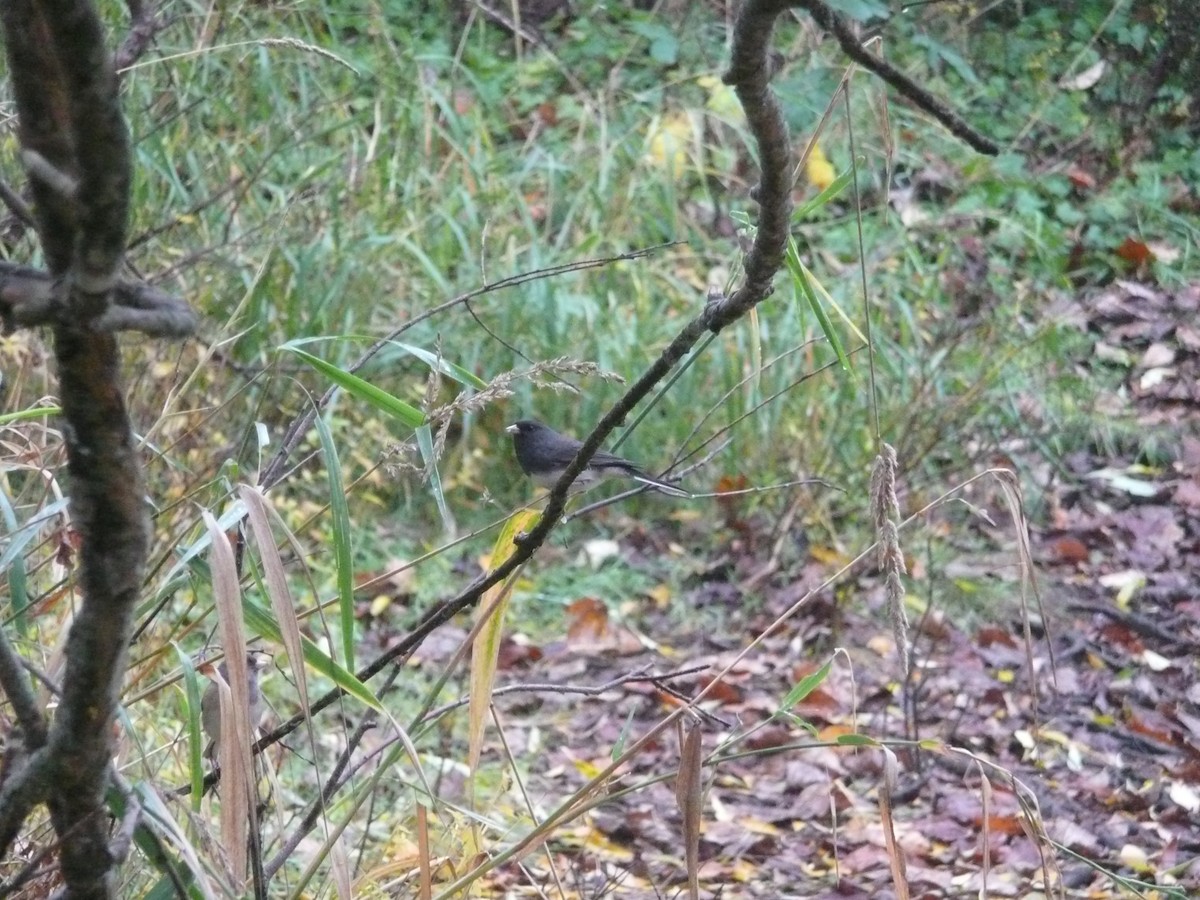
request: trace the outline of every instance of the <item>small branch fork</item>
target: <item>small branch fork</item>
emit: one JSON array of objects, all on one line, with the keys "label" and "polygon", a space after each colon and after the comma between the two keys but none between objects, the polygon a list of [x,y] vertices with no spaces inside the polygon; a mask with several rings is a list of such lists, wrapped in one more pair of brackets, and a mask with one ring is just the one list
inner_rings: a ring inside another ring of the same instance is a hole
[{"label": "small branch fork", "polygon": [[6,184],[0,192],[0,201],[23,223],[37,227],[49,265],[49,272],[0,261],[0,323],[7,334],[19,327],[55,326],[101,334],[136,330],[154,337],[183,338],[195,332],[198,317],[183,299],[117,276],[125,252],[131,166],[129,139],[117,96],[117,70],[135,61],[165,24],[151,4],[130,0],[131,27],[114,61],[105,48],[103,28],[89,0],[14,0],[5,4],[3,24],[7,40],[10,73],[19,114],[20,158],[28,174],[34,209]]},{"label": "small branch fork", "polygon": [[969,125],[945,103],[921,87],[885,60],[868,52],[854,33],[853,28],[821,0],[780,0],[782,2],[763,4],[782,7],[798,7],[806,9],[820,26],[833,34],[842,49],[852,60],[875,74],[935,119],[954,135],[978,152],[989,155],[997,155],[1001,149],[996,143]]},{"label": "small branch fork", "polygon": [[[184,300],[156,289],[145,283],[120,280],[113,286],[109,306],[90,322],[91,331],[102,332],[137,331],[154,337],[181,338],[194,334],[197,324],[197,315]],[[0,317],[6,334],[18,328],[62,324],[75,318],[69,300],[70,291],[66,282],[38,269],[0,261]]]}]

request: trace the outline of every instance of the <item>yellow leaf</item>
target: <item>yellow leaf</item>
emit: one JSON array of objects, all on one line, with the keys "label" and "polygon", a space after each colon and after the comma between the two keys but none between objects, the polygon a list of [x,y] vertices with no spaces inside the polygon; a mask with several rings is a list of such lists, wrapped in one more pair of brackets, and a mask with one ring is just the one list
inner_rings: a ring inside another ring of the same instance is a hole
[{"label": "yellow leaf", "polygon": [[693,128],[690,116],[686,113],[674,113],[653,124],[648,138],[646,158],[653,165],[666,171],[673,180],[677,180],[684,174],[688,161],[688,151],[693,135]]},{"label": "yellow leaf", "polygon": [[833,166],[826,157],[819,144],[814,145],[806,163],[806,174],[808,182],[820,191],[829,187],[837,177]]},{"label": "yellow leaf", "polygon": [[776,836],[782,834],[781,830],[775,824],[751,817],[740,820],[740,823],[748,832],[761,835]]},{"label": "yellow leaf", "polygon": [[656,608],[661,610],[669,606],[671,598],[671,591],[669,586],[665,584],[659,584],[646,592],[648,596],[653,602]]},{"label": "yellow leaf", "polygon": [[591,780],[599,776],[603,768],[588,760],[582,759],[574,759],[573,763],[578,772],[586,779]]},{"label": "yellow leaf", "polygon": [[744,883],[754,882],[762,878],[762,874],[759,868],[753,863],[740,858],[734,861],[731,873],[732,878],[736,881]]},{"label": "yellow leaf", "polygon": [[849,562],[849,559],[844,552],[836,548],[823,545],[815,545],[810,548],[810,554],[815,561],[822,564],[830,566],[842,566]]},{"label": "yellow leaf", "polygon": [[873,652],[882,657],[887,657],[892,656],[895,652],[895,643],[892,637],[885,635],[875,635],[867,640],[866,644]]},{"label": "yellow leaf", "polygon": [[706,108],[717,117],[731,124],[738,124],[744,121],[744,113],[741,105],[733,88],[725,83],[719,78],[708,74],[697,79],[697,83],[709,93],[705,104]]},{"label": "yellow leaf", "polygon": [[1125,844],[1119,853],[1119,858],[1122,863],[1137,872],[1142,873],[1149,873],[1153,868],[1149,861],[1147,854],[1144,850],[1132,844]]},{"label": "yellow leaf", "polygon": [[633,853],[629,848],[621,846],[596,829],[590,829],[586,841],[586,847],[591,850],[611,859],[624,860],[629,860],[633,858]]}]

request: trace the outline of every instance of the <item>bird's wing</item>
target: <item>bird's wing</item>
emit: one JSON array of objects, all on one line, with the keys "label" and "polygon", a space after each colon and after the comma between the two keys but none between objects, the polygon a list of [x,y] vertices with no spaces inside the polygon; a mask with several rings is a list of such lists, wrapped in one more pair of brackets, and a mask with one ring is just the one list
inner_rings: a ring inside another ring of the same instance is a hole
[{"label": "bird's wing", "polygon": [[590,466],[605,469],[620,469],[632,475],[639,475],[644,474],[635,464],[624,458],[605,451],[597,451],[590,460]]}]

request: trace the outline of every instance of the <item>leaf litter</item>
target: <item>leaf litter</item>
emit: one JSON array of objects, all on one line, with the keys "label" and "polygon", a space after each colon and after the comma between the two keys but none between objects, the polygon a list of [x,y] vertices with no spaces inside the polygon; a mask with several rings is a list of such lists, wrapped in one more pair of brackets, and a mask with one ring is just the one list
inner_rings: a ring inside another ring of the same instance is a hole
[{"label": "leaf litter", "polygon": [[[1119,282],[1085,303],[1087,320],[1129,353],[1128,393],[1147,431],[1184,435],[1170,464],[1148,471],[1135,460],[1082,450],[1063,461],[1073,477],[1048,486],[1050,514],[1031,524],[1031,547],[1047,611],[1033,620],[1032,660],[1015,602],[981,625],[936,610],[912,623],[913,673],[905,680],[887,613],[885,576],[863,572],[850,580],[854,604],[823,593],[724,677],[700,705],[705,739],[699,844],[693,866],[700,896],[786,898],[1114,897],[1181,898],[1200,892],[1200,559],[1200,446],[1195,385],[1200,384],[1200,342],[1190,337],[1198,291],[1167,295],[1150,286]],[[756,582],[753,598],[738,589],[762,562],[736,552],[669,602],[647,600],[614,620],[598,597],[581,597],[564,606],[563,639],[501,667],[498,683],[606,684],[636,671],[666,672],[709,667],[663,683],[629,680],[595,696],[550,692],[497,695],[510,745],[537,749],[529,789],[548,809],[609,763],[610,755],[704,688],[743,645],[840,563],[836,555]],[[557,832],[548,847],[570,897],[670,897],[689,894],[688,843],[695,844],[696,743],[683,763],[679,740],[663,735],[617,772],[604,801]],[[537,895],[552,880],[544,860],[533,856],[493,873],[489,888],[513,897]],[[631,523],[628,542],[647,558],[676,538]],[[1142,364],[1169,361],[1160,346],[1170,346],[1172,372],[1147,391]],[[719,618],[679,613],[722,606]],[[820,684],[805,681],[831,661]]]}]

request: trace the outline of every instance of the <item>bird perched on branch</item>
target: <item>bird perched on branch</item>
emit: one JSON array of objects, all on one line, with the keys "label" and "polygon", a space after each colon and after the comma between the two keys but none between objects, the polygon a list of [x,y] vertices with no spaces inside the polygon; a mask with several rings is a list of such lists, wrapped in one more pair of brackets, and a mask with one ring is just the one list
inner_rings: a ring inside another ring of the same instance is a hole
[{"label": "bird perched on branch", "polygon": [[[216,760],[221,734],[221,718],[219,688],[216,680],[212,680],[203,693],[201,700],[201,722],[204,732],[209,736],[209,742],[204,751],[204,757]],[[264,712],[264,701],[259,681],[260,673],[267,665],[267,655],[260,651],[247,651],[246,658],[248,684],[249,718],[252,728],[257,729]],[[222,680],[227,682],[229,675],[226,663],[222,661],[217,668]]]},{"label": "bird perched on branch", "polygon": [[[557,482],[582,445],[580,441],[557,432],[542,423],[532,420],[521,420],[507,427],[506,431],[512,435],[517,459],[523,471],[538,485],[549,488]],[[689,493],[671,484],[651,476],[629,460],[603,451],[597,451],[577,478],[576,483],[586,485],[612,475],[629,477],[663,493],[679,497],[691,497]]]}]

